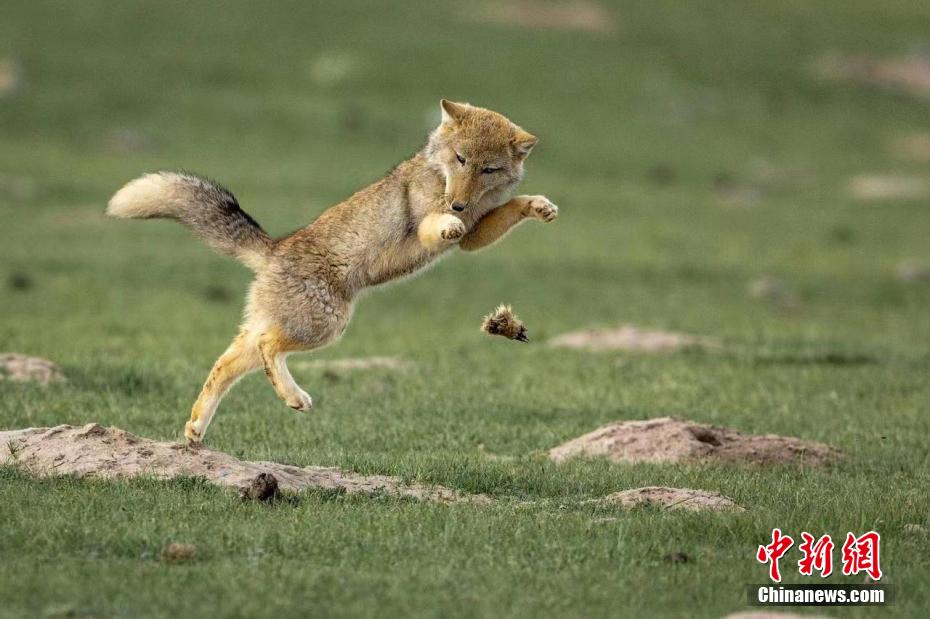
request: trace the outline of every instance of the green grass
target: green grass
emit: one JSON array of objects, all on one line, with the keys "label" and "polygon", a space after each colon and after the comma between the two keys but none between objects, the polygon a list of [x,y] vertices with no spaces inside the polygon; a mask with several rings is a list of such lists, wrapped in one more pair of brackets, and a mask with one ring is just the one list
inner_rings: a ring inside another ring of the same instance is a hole
[{"label": "green grass", "polygon": [[[198,482],[33,480],[0,468],[0,616],[719,616],[745,607],[745,584],[765,582],[754,552],[776,526],[793,535],[880,530],[886,581],[896,586],[896,605],[886,610],[825,609],[822,614],[924,616],[930,603],[930,539],[902,530],[910,522],[930,526],[930,286],[899,281],[893,271],[902,259],[930,260],[930,212],[925,201],[857,202],[845,190],[852,175],[893,172],[928,177],[928,165],[898,158],[887,145],[905,134],[930,131],[927,101],[866,87],[818,80],[810,64],[826,52],[902,55],[928,40],[930,6],[921,2],[690,3],[672,1],[612,3],[617,28],[606,34],[532,30],[472,20],[478,9],[438,3],[320,3],[6,2],[0,13],[0,58],[18,58],[26,80],[21,91],[0,100],[0,349],[46,356],[59,362],[71,380],[47,389],[0,382],[0,425],[7,428],[98,421],[158,439],[176,439],[208,369],[234,333],[249,272],[211,253],[175,224],[105,221],[102,207],[118,185],[146,170],[183,167],[218,178],[234,190],[244,207],[273,233],[286,234],[418,149],[438,113],[439,97],[467,100],[503,111],[542,138],[529,163],[526,191],[546,194],[562,207],[558,223],[526,226],[481,255],[453,255],[422,276],[375,291],[362,301],[344,340],[318,356],[398,355],[414,362],[412,370],[326,374],[320,370],[293,371],[318,404],[310,415],[296,414],[278,401],[263,376],[247,377],[224,402],[207,438],[211,446],[245,457],[392,474],[494,496],[493,507],[449,506],[312,492],[277,507],[242,504],[232,495]],[[847,452],[847,460],[830,469],[615,465],[596,461],[553,466],[542,455],[547,448],[607,422],[672,414],[758,433],[775,432],[828,442]],[[564,330],[626,323],[717,337],[722,350],[652,356],[554,351],[541,343]],[[619,513],[584,501],[641,484],[717,489],[750,509],[744,514]],[[531,346],[488,339],[476,331],[481,316],[502,301],[511,302],[530,327]],[[746,295],[747,283],[765,274],[781,279],[802,301],[790,312]],[[158,553],[170,541],[196,543],[199,556],[188,564],[166,564]],[[724,177],[755,192],[749,206],[721,200],[713,184]],[[340,80],[314,78],[325,61],[348,68]],[[663,556],[684,551],[691,561],[669,566]],[[120,147],[118,134],[128,129],[139,144]],[[480,446],[515,460],[489,460]],[[788,582],[802,581],[787,563]]]}]

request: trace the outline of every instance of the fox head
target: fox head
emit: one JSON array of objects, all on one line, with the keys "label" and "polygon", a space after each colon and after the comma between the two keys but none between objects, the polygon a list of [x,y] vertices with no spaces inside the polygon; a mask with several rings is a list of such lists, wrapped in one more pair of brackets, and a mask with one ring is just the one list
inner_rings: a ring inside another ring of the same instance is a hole
[{"label": "fox head", "polygon": [[524,130],[499,113],[467,104],[453,102],[441,99],[442,121],[438,128],[431,134],[426,153],[431,164],[443,173],[445,180],[445,198],[452,211],[462,212],[478,203],[483,197],[492,193],[506,197],[523,179],[523,163],[537,142],[537,138]]}]

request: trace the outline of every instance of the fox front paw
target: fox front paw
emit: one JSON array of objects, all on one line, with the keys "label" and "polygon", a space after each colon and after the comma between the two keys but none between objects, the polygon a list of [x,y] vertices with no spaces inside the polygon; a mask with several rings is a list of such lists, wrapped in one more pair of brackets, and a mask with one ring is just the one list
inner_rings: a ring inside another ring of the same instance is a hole
[{"label": "fox front paw", "polygon": [[448,218],[443,220],[439,232],[442,239],[449,241],[456,241],[466,234],[466,228],[463,222],[454,216],[449,216]]},{"label": "fox front paw", "polygon": [[201,443],[202,439],[202,435],[200,431],[196,428],[193,421],[187,421],[184,430],[185,437],[190,444],[197,444]]},{"label": "fox front paw", "polygon": [[527,216],[532,217],[547,223],[553,221],[557,218],[559,210],[557,206],[544,196],[529,196],[527,204]]}]

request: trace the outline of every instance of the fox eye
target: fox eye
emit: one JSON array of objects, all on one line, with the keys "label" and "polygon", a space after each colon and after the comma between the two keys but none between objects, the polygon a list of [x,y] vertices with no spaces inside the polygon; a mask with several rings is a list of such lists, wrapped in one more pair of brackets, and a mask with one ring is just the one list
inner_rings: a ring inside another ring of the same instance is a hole
[{"label": "fox eye", "polygon": [[482,169],[482,173],[489,174],[494,173],[500,171],[501,168],[491,167],[486,167]]},{"label": "fox eye", "polygon": [[456,157],[458,161],[461,165],[465,165],[466,160],[462,155],[457,152],[456,153]]}]

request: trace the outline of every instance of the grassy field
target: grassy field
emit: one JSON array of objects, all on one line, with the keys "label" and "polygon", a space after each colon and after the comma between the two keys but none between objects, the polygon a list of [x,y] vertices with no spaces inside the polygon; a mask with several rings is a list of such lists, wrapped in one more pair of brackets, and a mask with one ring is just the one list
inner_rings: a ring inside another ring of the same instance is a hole
[{"label": "grassy field", "polygon": [[[119,483],[30,479],[10,468],[0,469],[0,616],[718,616],[745,608],[745,584],[765,582],[766,570],[753,557],[776,525],[790,534],[880,530],[885,581],[896,586],[896,604],[889,609],[824,609],[822,615],[925,617],[930,601],[930,537],[903,530],[906,524],[930,525],[930,284],[901,281],[894,272],[901,260],[930,261],[928,199],[855,200],[848,180],[864,173],[930,177],[930,163],[904,158],[890,146],[906,135],[930,131],[930,102],[904,93],[817,78],[811,67],[826,53],[903,56],[928,43],[930,3],[897,1],[739,2],[684,3],[676,0],[604,4],[612,24],[597,31],[535,28],[482,18],[484,9],[439,3],[20,2],[0,8],[0,58],[20,66],[22,82],[0,98],[0,349],[44,356],[59,362],[71,380],[48,388],[0,382],[0,428],[97,422],[158,439],[177,439],[206,372],[234,334],[250,273],[230,259],[214,255],[176,224],[106,221],[103,206],[117,186],[146,170],[181,167],[210,175],[232,187],[244,208],[276,235],[295,229],[418,149],[438,115],[439,97],[470,101],[503,111],[542,139],[528,164],[526,192],[546,194],[563,209],[552,226],[526,224],[503,243],[477,255],[453,255],[421,277],[375,291],[361,302],[345,338],[316,358],[395,355],[413,362],[412,369],[329,373],[311,368],[293,372],[317,403],[313,414],[298,414],[283,405],[260,374],[245,379],[225,400],[206,440],[210,445],[245,458],[337,466],[437,483],[496,498],[489,508],[308,492],[294,505],[254,506],[196,480]],[[758,433],[774,432],[828,442],[848,453],[845,463],[825,470],[573,462],[559,468],[545,460],[544,450],[607,422],[672,414]],[[543,341],[566,330],[628,323],[718,338],[721,349],[664,355],[554,351]],[[744,514],[620,513],[584,501],[643,484],[717,489],[750,509]],[[530,327],[530,346],[488,339],[476,329],[483,314],[502,301],[511,302]],[[783,281],[797,308],[747,295],[747,285],[763,275]],[[175,566],[158,560],[159,549],[172,540],[197,544],[197,560]],[[663,556],[684,551],[691,560],[671,566]],[[786,582],[801,582],[789,554]]]}]

